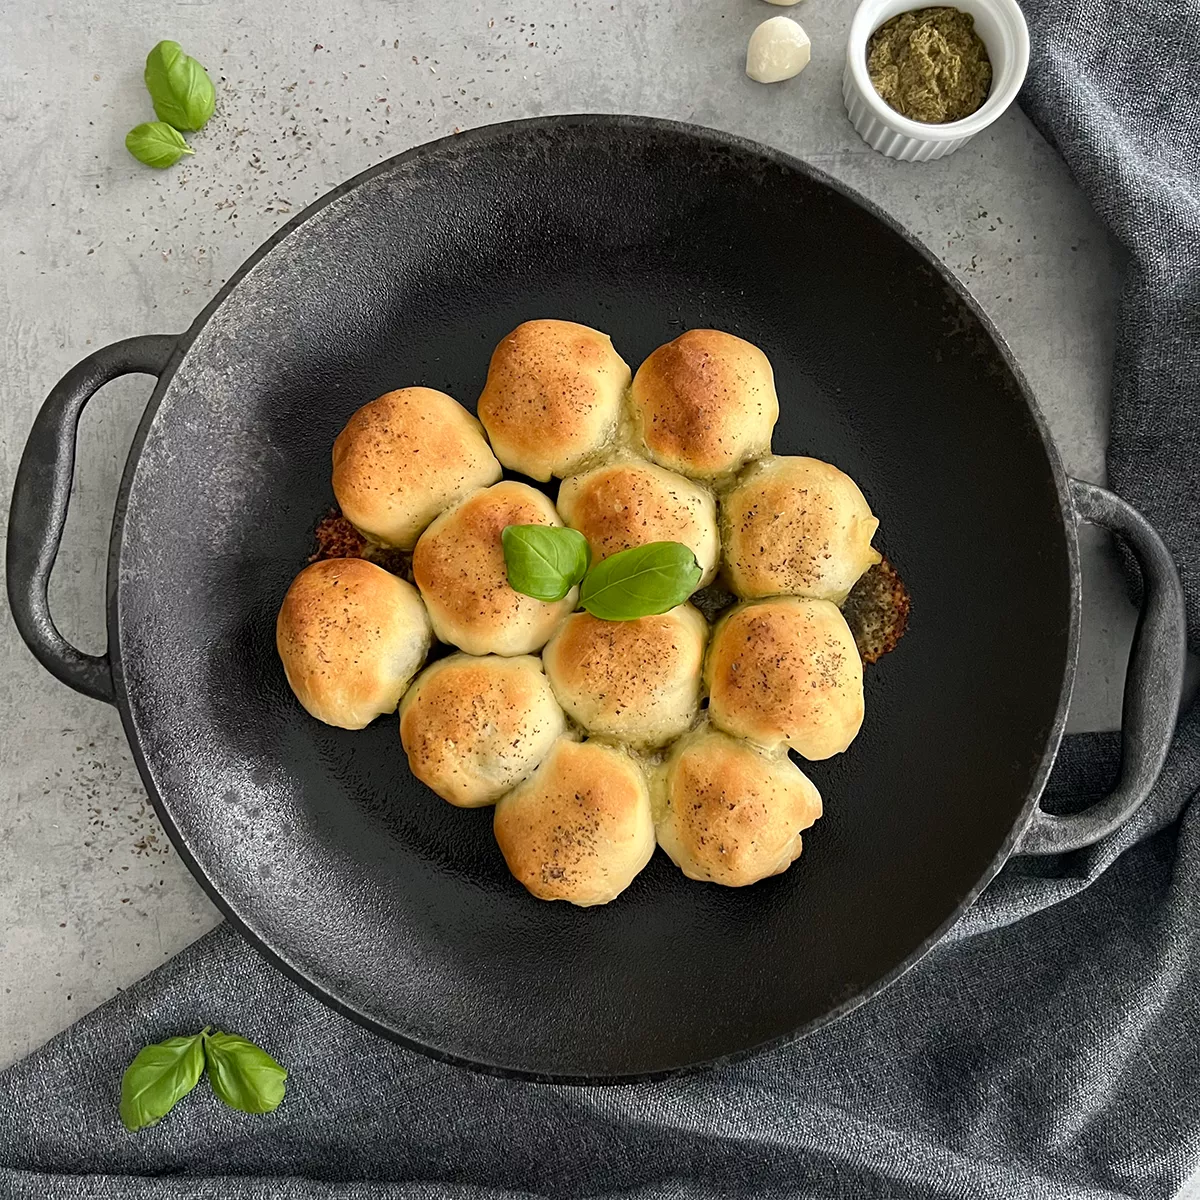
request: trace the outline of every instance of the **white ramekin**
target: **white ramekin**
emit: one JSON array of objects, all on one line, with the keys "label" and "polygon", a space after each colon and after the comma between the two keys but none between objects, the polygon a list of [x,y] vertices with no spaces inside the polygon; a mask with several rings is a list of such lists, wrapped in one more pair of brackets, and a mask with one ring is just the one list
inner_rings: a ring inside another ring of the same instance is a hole
[{"label": "white ramekin", "polygon": [[852,20],[842,87],[845,105],[854,128],[871,147],[888,156],[905,161],[929,161],[952,153],[997,119],[1013,101],[1025,77],[1029,58],[1029,38],[1026,22],[1016,0],[950,0],[953,6],[971,15],[992,65],[993,79],[988,98],[978,111],[963,120],[941,124],[926,124],[907,119],[888,106],[873,88],[867,71],[866,48],[871,34],[888,19],[898,14],[931,6],[918,0],[863,0]]}]

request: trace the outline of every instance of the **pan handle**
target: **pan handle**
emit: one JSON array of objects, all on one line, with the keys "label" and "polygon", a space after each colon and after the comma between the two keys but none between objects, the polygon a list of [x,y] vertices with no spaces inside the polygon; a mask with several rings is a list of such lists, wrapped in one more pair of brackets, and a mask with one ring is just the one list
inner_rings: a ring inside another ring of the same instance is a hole
[{"label": "pan handle", "polygon": [[77,426],[85,405],[104,384],[133,372],[161,376],[178,346],[176,335],[148,335],[124,340],[102,348],[72,368],[51,391],[35,419],[17,471],[9,517],[6,559],[8,600],[20,635],[37,658],[53,676],[85,695],[112,703],[115,695],[109,654],[87,655],[73,646],[58,632],[49,609],[48,586],[66,520],[73,480]]},{"label": "pan handle", "polygon": [[1174,733],[1181,698],[1186,650],[1185,602],[1177,569],[1162,539],[1141,514],[1114,493],[1090,483],[1071,478],[1069,487],[1078,520],[1104,527],[1122,537],[1138,560],[1143,580],[1143,603],[1131,649],[1125,687],[1122,720],[1122,761],[1119,781],[1110,795],[1084,811],[1066,816],[1051,815],[1037,807],[1020,844],[1019,853],[1034,855],[1054,854],[1091,845],[1115,830],[1139,809],[1159,777]]}]

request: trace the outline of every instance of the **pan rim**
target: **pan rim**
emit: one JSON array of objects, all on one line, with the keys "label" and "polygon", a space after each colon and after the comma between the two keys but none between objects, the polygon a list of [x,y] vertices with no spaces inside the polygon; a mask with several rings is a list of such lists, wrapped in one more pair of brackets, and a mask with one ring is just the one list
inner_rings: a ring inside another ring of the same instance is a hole
[{"label": "pan rim", "polygon": [[[106,624],[116,706],[141,780],[155,811],[178,854],[220,913],[260,955],[317,999],[360,1026],[436,1060],[490,1076],[536,1083],[577,1086],[631,1085],[686,1076],[747,1059],[799,1041],[876,998],[925,957],[962,918],[1015,851],[1032,820],[1063,738],[1077,666],[1081,612],[1081,584],[1077,528],[1066,474],[1048,426],[1025,375],[1003,335],[964,284],[941,259],[882,208],[860,192],[792,154],[742,136],[691,123],[650,116],[588,113],[542,116],[485,125],[416,145],[355,175],[319,197],[268,237],[237,269],[179,337],[176,350],[149,397],[131,443],[115,505],[107,568]],[[825,1013],[784,1034],[725,1054],[679,1066],[632,1073],[598,1074],[547,1072],[474,1059],[424,1043],[366,1014],[335,995],[270,944],[249,915],[233,909],[203,868],[173,820],[142,749],[139,731],[127,693],[121,651],[119,611],[120,568],[129,499],[146,438],[179,366],[220,306],[264,258],[325,207],[377,177],[441,153],[453,145],[467,150],[511,136],[574,128],[653,132],[687,138],[702,146],[736,152],[797,173],[830,189],[859,206],[917,252],[972,314],[998,350],[1025,403],[1048,460],[1054,484],[1066,550],[1070,593],[1065,666],[1057,706],[1029,791],[1013,826],[979,879],[960,899],[949,916],[894,968]]]}]

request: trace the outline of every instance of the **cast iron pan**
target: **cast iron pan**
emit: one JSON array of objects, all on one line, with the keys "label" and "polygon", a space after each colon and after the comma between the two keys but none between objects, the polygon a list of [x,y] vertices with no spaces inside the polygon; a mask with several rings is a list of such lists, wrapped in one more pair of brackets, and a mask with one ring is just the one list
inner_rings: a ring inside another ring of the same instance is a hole
[{"label": "cast iron pan", "polygon": [[[344,1013],[436,1056],[506,1073],[555,1080],[625,1080],[681,1071],[799,1035],[865,1001],[915,961],[967,906],[1017,845],[1039,854],[1093,842],[1137,807],[1160,766],[1173,723],[1183,657],[1182,602],[1170,558],[1146,523],[1112,495],[1065,479],[1028,390],[1001,340],[942,265],[859,196],[785,155],[710,131],[635,117],[563,117],[485,128],[409,151],[335,190],[267,242],[183,336],[134,338],[91,355],[56,387],[34,426],[19,473],[10,520],[9,591],[20,631],[47,668],[71,686],[118,706],[149,793],[178,850],[228,917],[274,961]],[[351,411],[383,391],[419,382],[474,404],[493,345],[518,322],[541,315],[574,319],[607,331],[631,364],[690,326],[718,326],[758,343],[774,362],[782,408],[775,450],[830,459],[857,479],[882,522],[881,544],[913,594],[912,628],[898,650],[867,672],[867,723],[848,754],[809,767],[827,810],[787,874],[740,892],[689,882],[660,854],[616,903],[591,911],[533,901],[509,876],[490,834],[491,812],[454,810],[410,777],[392,717],[352,734],[310,720],[289,693],[273,647],[274,616],[288,583],[311,551],[313,521],[330,503],[330,443]],[[1051,819],[1035,807],[1061,735],[1073,676],[1079,614],[1076,515],[1120,529],[1141,557],[1148,584],[1144,630],[1130,670],[1126,772],[1117,795],[1084,815]],[[50,620],[45,591],[67,507],[78,413],[101,383],[134,370],[160,377],[129,458],[115,518],[109,579],[109,653],[89,658],[64,643]]]}]

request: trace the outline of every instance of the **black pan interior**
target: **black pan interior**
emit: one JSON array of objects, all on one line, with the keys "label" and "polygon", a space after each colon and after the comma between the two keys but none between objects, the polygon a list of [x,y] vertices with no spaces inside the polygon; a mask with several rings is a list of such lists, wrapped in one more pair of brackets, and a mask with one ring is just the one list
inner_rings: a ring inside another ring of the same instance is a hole
[{"label": "black pan interior", "polygon": [[[281,962],[349,1013],[432,1052],[494,1069],[561,1078],[628,1078],[681,1069],[792,1036],[869,994],[923,948],[993,871],[1052,754],[1073,655],[1071,549],[1051,450],[1006,356],[971,307],[917,248],[853,198],[783,156],[707,132],[638,119],[563,118],[476,131],[394,159],[297,222],[198,323],[184,361],[160,389],[128,471],[112,625],[134,749],[176,843],[229,914]],[[824,795],[826,814],[785,876],[739,892],[687,882],[661,853],[618,902],[590,912],[532,901],[509,877],[490,834],[490,813],[455,811],[410,777],[392,718],[355,734],[309,720],[289,694],[272,645],[275,610],[310,549],[314,518],[330,504],[329,446],[351,410],[384,390],[419,383],[446,390],[473,408],[493,344],[517,322],[542,315],[574,319],[607,331],[631,365],[689,326],[722,327],[760,344],[775,365],[782,410],[774,448],[832,460],[858,480],[883,525],[879,541],[913,594],[912,627],[898,650],[868,672],[866,725],[848,754],[807,768]]]}]

